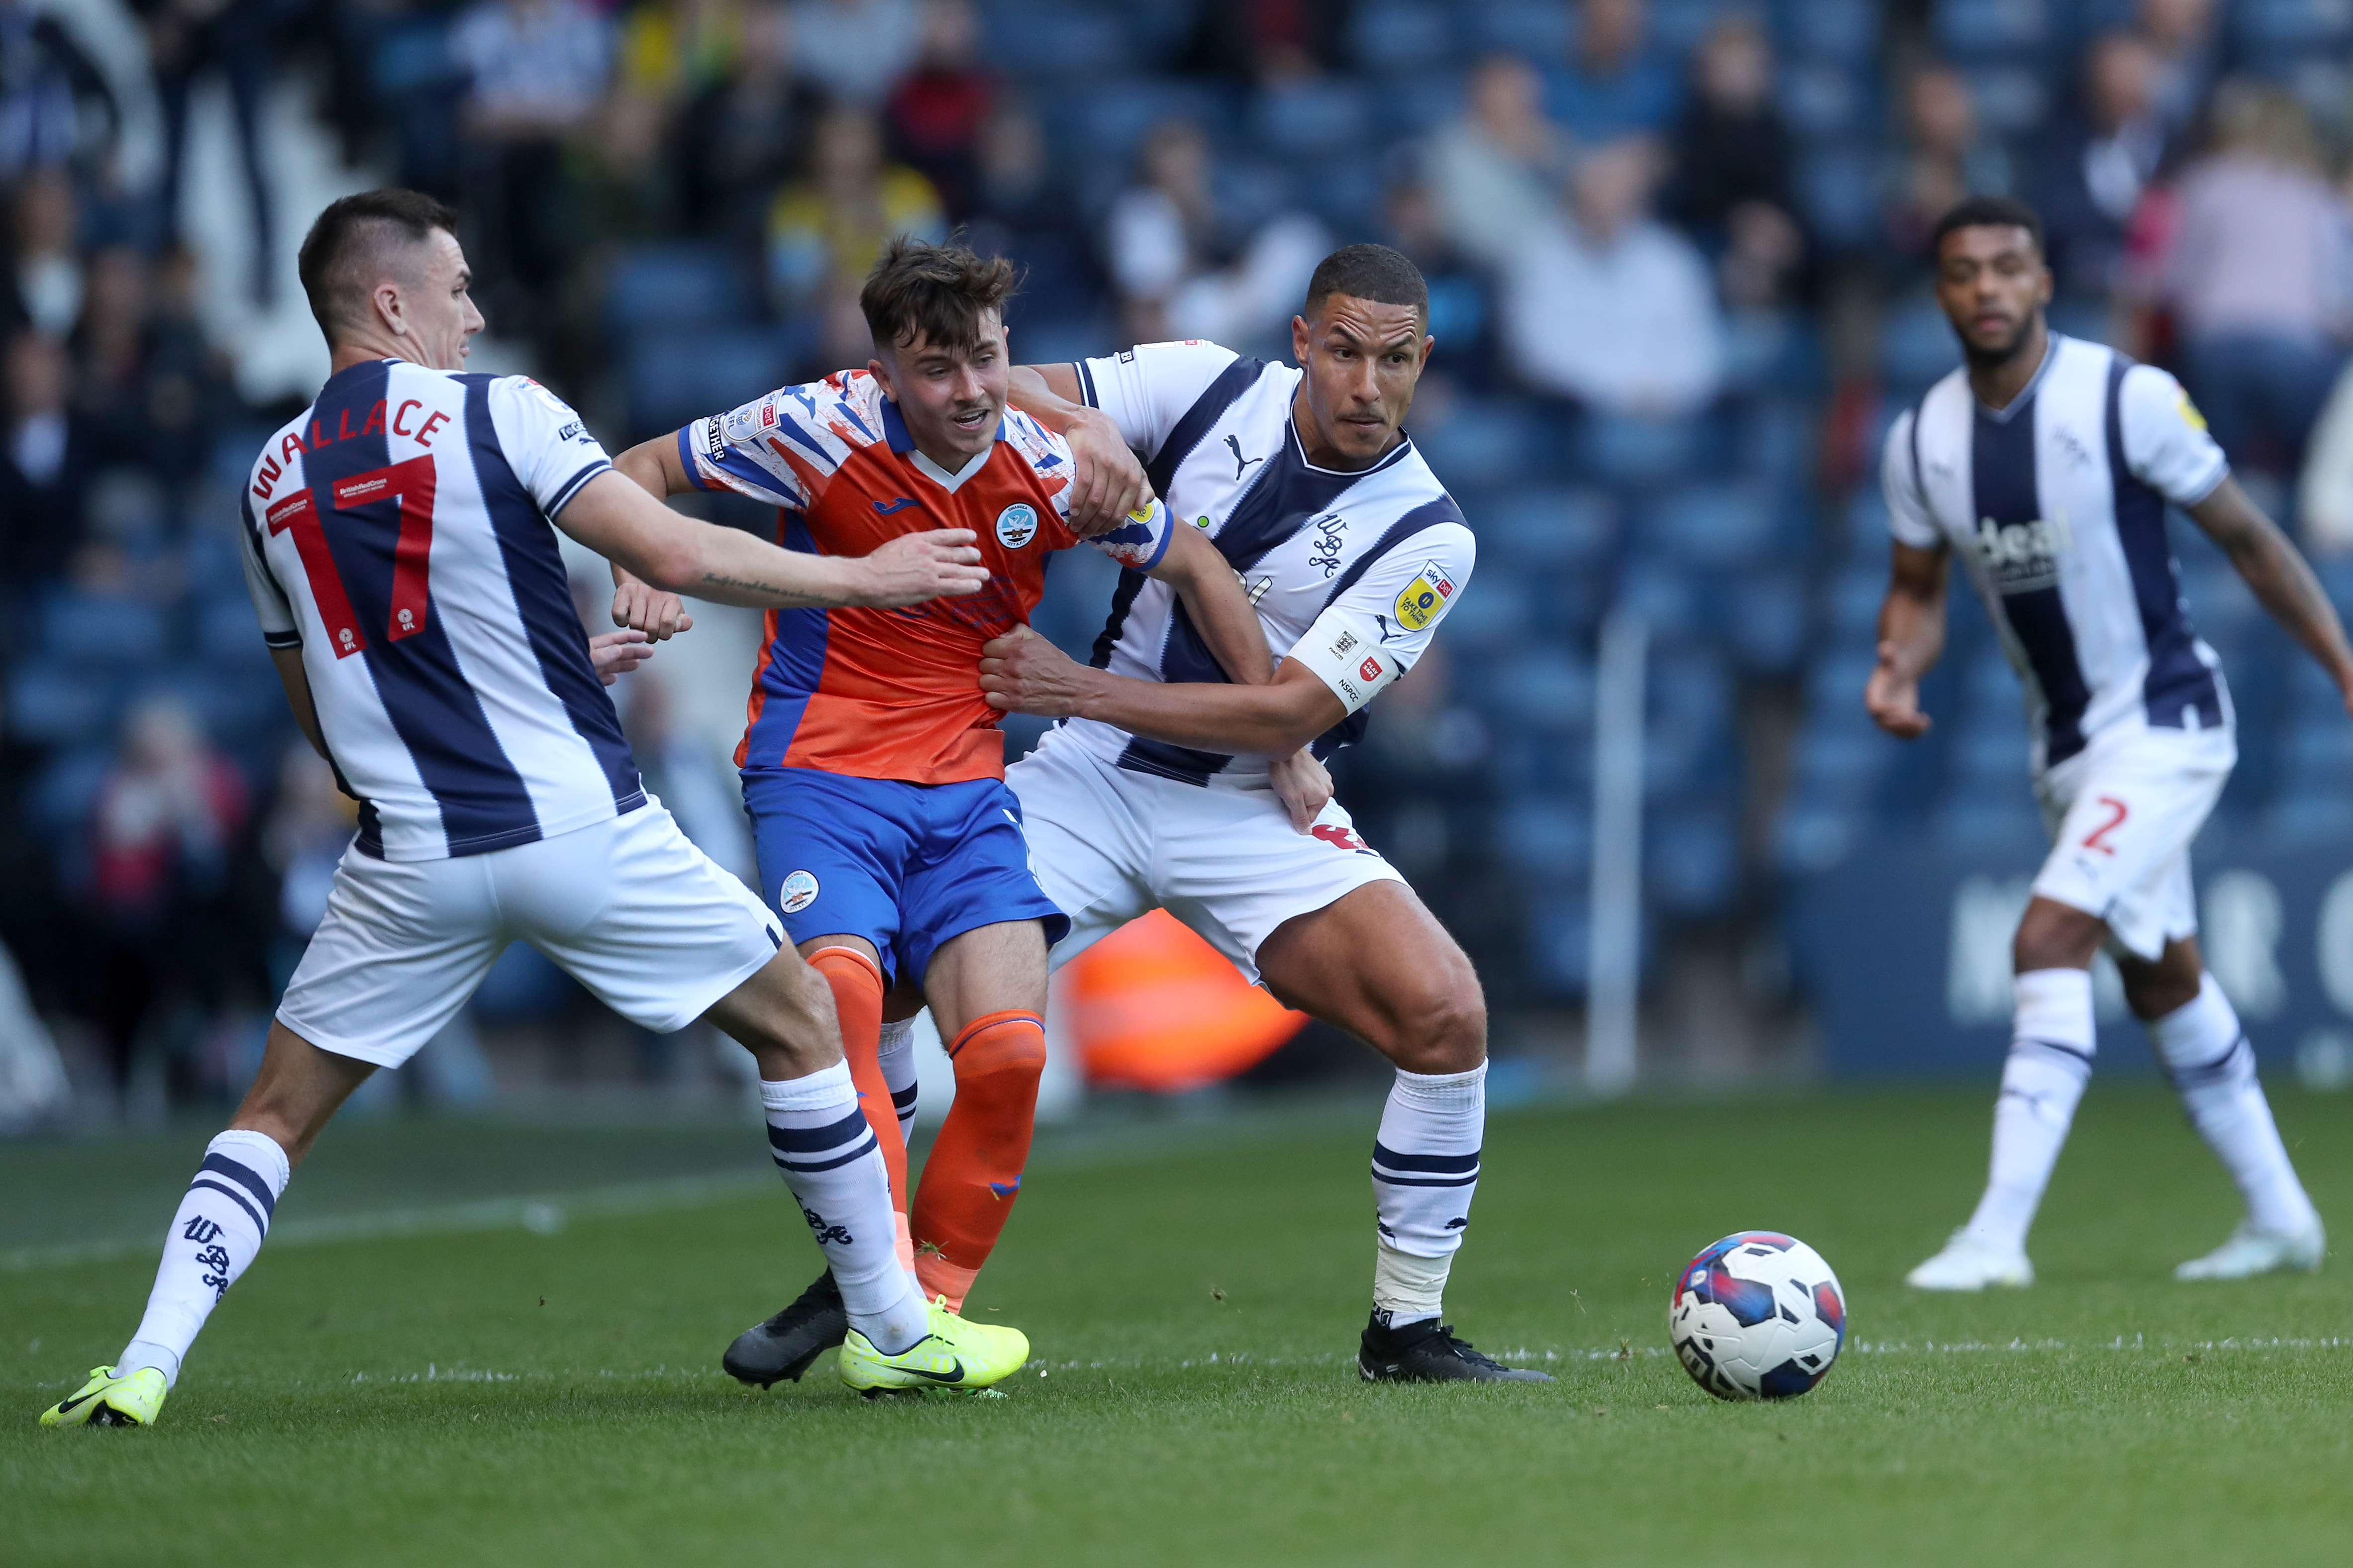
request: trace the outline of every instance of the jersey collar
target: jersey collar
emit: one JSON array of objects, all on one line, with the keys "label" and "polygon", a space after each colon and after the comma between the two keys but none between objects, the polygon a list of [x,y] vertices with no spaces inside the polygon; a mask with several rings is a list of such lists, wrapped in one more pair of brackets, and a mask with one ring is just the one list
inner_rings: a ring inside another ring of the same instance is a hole
[{"label": "jersey collar", "polygon": [[1302,467],[1311,472],[1359,479],[1368,477],[1398,462],[1413,448],[1410,437],[1400,428],[1398,443],[1374,463],[1362,469],[1355,470],[1327,468],[1314,464],[1306,458],[1303,438],[1298,430],[1295,414],[1286,403],[1283,421],[1287,437]]},{"label": "jersey collar", "polygon": [[[916,470],[952,494],[981,471],[993,453],[994,446],[975,455],[961,469],[950,472],[924,455],[917,447],[893,400],[886,396],[881,399],[881,420],[889,449],[907,458]],[[1003,442],[1008,435],[1006,421],[1001,416],[993,441]]]},{"label": "jersey collar", "polygon": [[2007,424],[2021,409],[2030,406],[2042,381],[2047,376],[2059,355],[2062,344],[2066,341],[2062,335],[2046,328],[2046,351],[2034,374],[2027,384],[2003,408],[1997,410],[1987,405],[1972,393],[1972,400],[1984,416],[1998,424]]}]

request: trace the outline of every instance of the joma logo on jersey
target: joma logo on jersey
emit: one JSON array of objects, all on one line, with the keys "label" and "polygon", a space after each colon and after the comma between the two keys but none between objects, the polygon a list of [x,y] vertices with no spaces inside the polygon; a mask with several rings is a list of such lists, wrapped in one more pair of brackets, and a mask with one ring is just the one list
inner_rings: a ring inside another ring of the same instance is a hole
[{"label": "joma logo on jersey", "polygon": [[1983,518],[1972,542],[1995,588],[2004,595],[2037,591],[2056,585],[2059,574],[2059,558],[2073,550],[2072,531],[2063,515],[2005,526]]}]

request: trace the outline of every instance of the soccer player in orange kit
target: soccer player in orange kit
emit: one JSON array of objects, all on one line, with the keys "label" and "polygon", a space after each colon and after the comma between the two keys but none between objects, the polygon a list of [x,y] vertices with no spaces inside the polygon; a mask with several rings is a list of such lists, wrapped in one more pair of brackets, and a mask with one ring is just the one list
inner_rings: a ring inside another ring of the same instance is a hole
[{"label": "soccer player in orange kit", "polygon": [[[1082,542],[1070,525],[1076,468],[1068,443],[1007,405],[1011,363],[1001,313],[1015,277],[1004,259],[901,238],[889,245],[860,293],[877,353],[867,368],[784,389],[630,449],[615,465],[657,495],[725,489],[779,507],[778,542],[790,550],[860,555],[896,535],[952,526],[974,529],[991,583],[978,595],[897,611],[787,610],[770,613],[739,756],[765,893],[802,952],[830,984],[861,1105],[884,1151],[905,1226],[902,1254],[925,1295],[957,1308],[1008,1218],[1022,1176],[1044,1046],[1047,949],[1070,925],[1031,875],[1018,800],[1005,784],[999,719],[977,684],[981,645],[1024,624],[1041,594],[1047,553]],[[1086,542],[1175,589],[1223,668],[1244,684],[1270,679],[1272,666],[1258,620],[1231,569],[1208,542],[1149,501]],[[955,1067],[957,1095],[907,1206],[905,1141],[877,1056],[884,994],[901,981],[921,986]],[[725,1364],[747,1383],[795,1378],[839,1335],[829,1273],[800,1302],[739,1339]],[[682,624],[677,602],[617,574],[616,618],[661,636]]]}]

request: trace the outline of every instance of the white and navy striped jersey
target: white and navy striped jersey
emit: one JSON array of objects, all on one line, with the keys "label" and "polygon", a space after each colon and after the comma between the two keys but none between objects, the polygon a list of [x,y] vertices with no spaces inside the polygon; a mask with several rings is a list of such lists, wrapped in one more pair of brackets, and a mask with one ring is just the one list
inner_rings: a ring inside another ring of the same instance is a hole
[{"label": "white and navy striped jersey", "polygon": [[2035,378],[2003,411],[1978,403],[1962,369],[1952,372],[1890,427],[1883,458],[1883,481],[1894,537],[1913,548],[1952,547],[1966,563],[2025,688],[2036,769],[2058,764],[2103,738],[2144,728],[2206,729],[2232,721],[2217,656],[2193,634],[2167,536],[2166,504],[2191,505],[2210,495],[2228,474],[2227,461],[2176,380],[2105,347],[2053,333]]},{"label": "white and navy striped jersey", "polygon": [[[1292,405],[1303,372],[1198,341],[1141,346],[1075,366],[1085,403],[1106,413],[1145,461],[1147,477],[1177,521],[1203,530],[1242,577],[1278,663],[1326,608],[1338,604],[1379,626],[1382,652],[1409,669],[1471,580],[1475,542],[1460,510],[1407,438],[1365,470],[1328,470],[1308,462],[1292,420]],[[1092,662],[1116,674],[1167,682],[1221,682],[1227,679],[1170,585],[1124,571]],[[1192,784],[1266,787],[1265,759],[1231,757],[1134,737],[1095,721],[1071,720],[1066,728],[1118,766]],[[1314,743],[1319,757],[1361,737],[1368,716],[1361,709]]]},{"label": "white and navy striped jersey", "polygon": [[268,645],[300,648],[328,750],[343,787],[360,802],[359,848],[380,858],[405,862],[481,853],[551,837],[636,809],[646,798],[610,699],[596,677],[550,520],[610,462],[575,411],[530,379],[447,372],[379,360],[336,373],[307,411],[270,438],[241,498],[247,580]]}]

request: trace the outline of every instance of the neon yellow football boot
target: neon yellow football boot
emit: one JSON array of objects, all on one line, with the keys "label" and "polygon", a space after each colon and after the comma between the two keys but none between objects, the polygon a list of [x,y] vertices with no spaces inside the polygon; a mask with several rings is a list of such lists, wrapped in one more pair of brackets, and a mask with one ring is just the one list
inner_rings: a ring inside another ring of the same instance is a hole
[{"label": "neon yellow football boot", "polygon": [[41,1414],[38,1423],[44,1426],[142,1426],[153,1425],[169,1393],[162,1372],[151,1366],[118,1377],[115,1367],[92,1368],[88,1382],[72,1395]]},{"label": "neon yellow football boot", "polygon": [[1016,1329],[969,1321],[947,1308],[942,1296],[929,1308],[930,1333],[900,1355],[885,1356],[858,1330],[849,1329],[837,1360],[843,1383],[872,1398],[885,1393],[940,1390],[970,1394],[987,1389],[1019,1370],[1030,1350],[1026,1336]]}]

